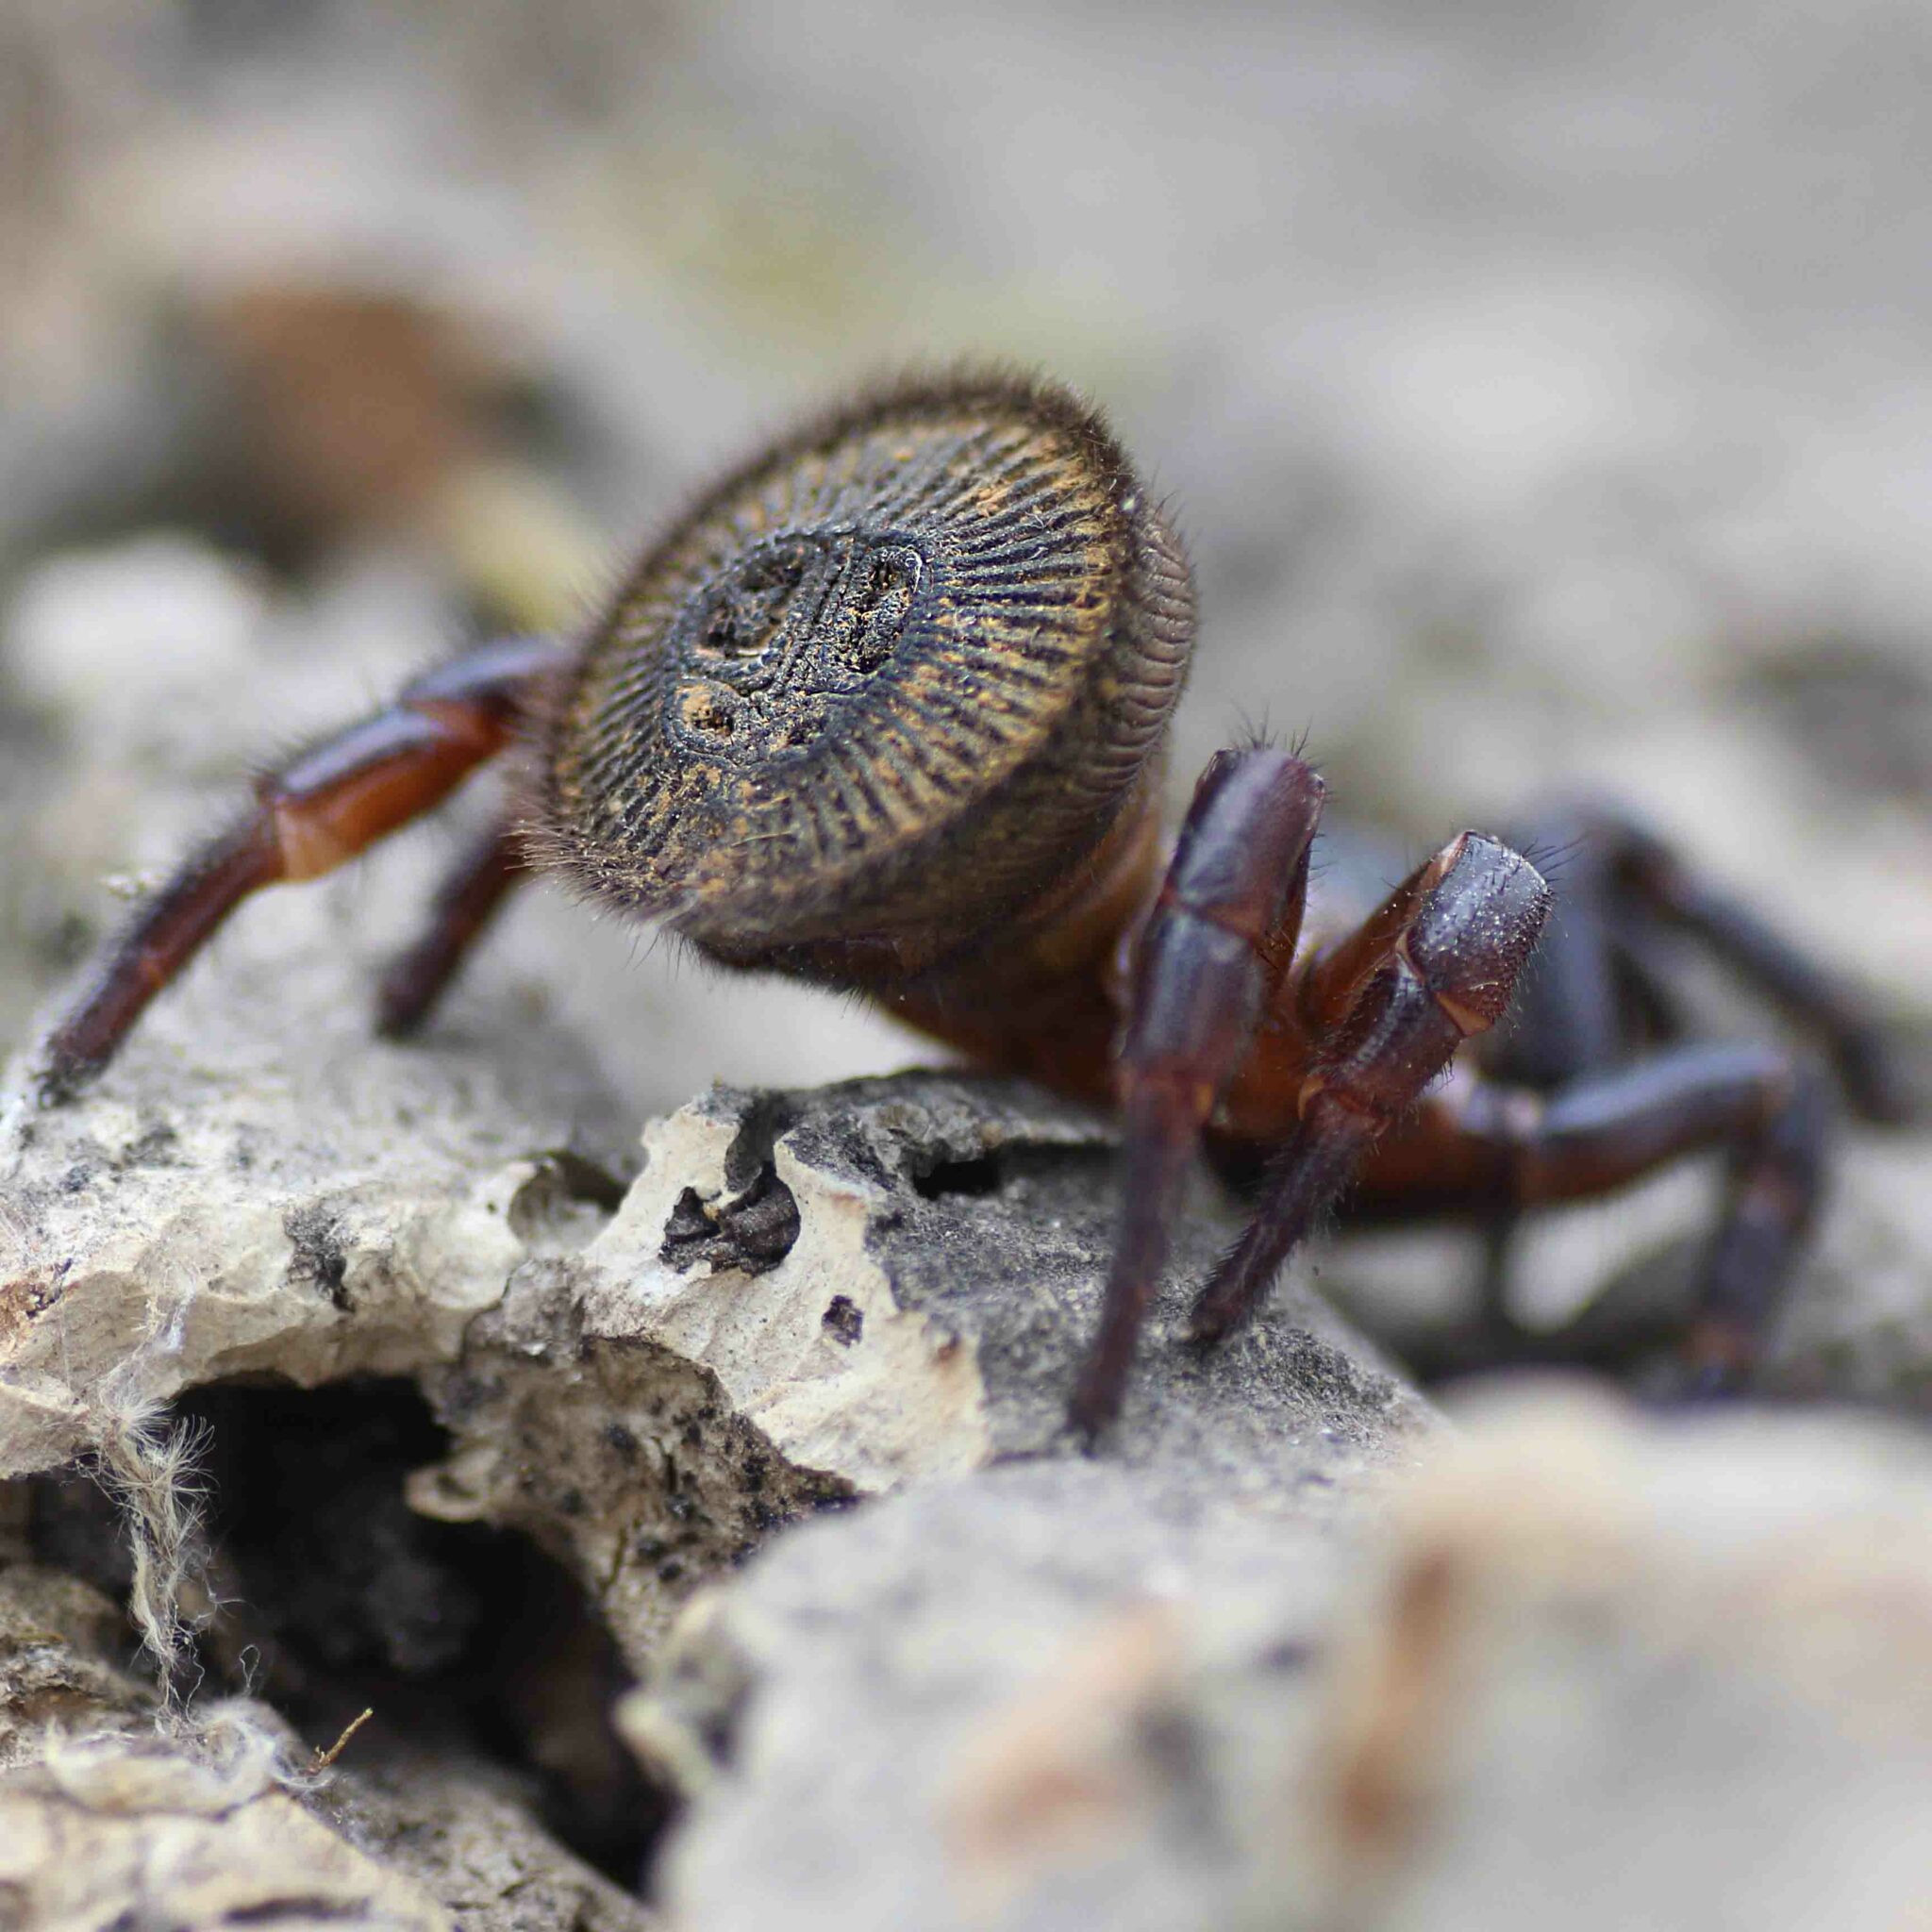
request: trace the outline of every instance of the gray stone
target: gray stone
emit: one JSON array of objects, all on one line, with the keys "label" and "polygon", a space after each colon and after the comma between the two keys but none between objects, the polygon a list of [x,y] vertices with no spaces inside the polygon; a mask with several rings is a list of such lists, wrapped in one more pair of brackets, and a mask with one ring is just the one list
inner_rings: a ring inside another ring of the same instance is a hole
[{"label": "gray stone", "polygon": [[[985,1613],[979,1649],[1012,1667],[991,1683],[965,1675],[934,1737],[987,1755],[958,1801],[970,1887],[994,1899],[1088,1843],[1084,1799],[1036,1845],[1026,1824],[1032,1698],[1053,1712],[1063,1651],[1092,1755],[1147,1718],[1159,1730],[1178,1644],[1242,1659],[1272,1654],[1286,1683],[1374,1474],[1414,1455],[1429,1413],[1307,1290],[1291,1286],[1233,1346],[1201,1358],[1169,1332],[1227,1226],[1212,1201],[1194,1202],[1108,1460],[1090,1463],[1061,1425],[1071,1371],[1095,1319],[1112,1226],[1112,1130],[1019,1084],[924,1074],[802,1095],[716,1092],[649,1129],[642,1172],[612,1213],[615,1182],[528,1112],[533,1089],[375,1047],[354,1077],[342,1072],[358,1020],[342,1013],[290,1042],[224,961],[166,1024],[72,1109],[13,1116],[15,1252],[5,1441],[14,1472],[48,1466],[114,1425],[125,1407],[242,1371],[309,1382],[369,1370],[417,1374],[454,1437],[448,1460],[411,1478],[409,1498],[429,1515],[521,1527],[568,1558],[637,1669],[649,1664],[677,1607],[797,1516],[893,1489],[910,1493],[875,1522],[882,1556],[832,1558],[846,1580],[828,1593],[817,1529],[801,1530],[798,1595],[821,1620],[897,1607],[910,1652],[964,1654],[961,1619]],[[1158,1737],[1128,1781],[1126,1838],[1104,1861],[1160,1912],[1229,1896],[1225,1834]],[[415,1820],[399,1841],[446,1830],[479,1858],[491,1829],[441,1824],[440,1773],[425,1766],[350,1808]],[[834,1771],[815,1706],[787,1774],[833,1799],[904,1781],[860,1753]],[[727,1712],[673,1717],[659,1699],[649,1759],[694,1790]],[[934,1874],[916,1864],[879,1874],[902,1902]],[[679,1859],[744,1861],[704,1833]],[[830,1832],[823,1813],[802,1811],[785,1844]],[[1254,1722],[1247,1688],[1225,1700],[1231,1726]],[[917,1575],[921,1551],[943,1556],[938,1582]],[[180,1048],[206,1024],[207,1063]],[[667,1682],[710,1667],[674,1660]]]},{"label": "gray stone", "polygon": [[795,1530],[734,1583],[692,1603],[621,1721],[648,1761],[673,1772],[691,1796],[691,1809],[666,1854],[660,1890],[675,1924],[723,1931],[846,1926],[1208,1928],[1226,1925],[1248,1883],[1247,1856],[1268,1793],[1252,1774],[1310,1722],[1310,1677],[1349,1549],[1375,1486],[1338,1478],[1318,1440],[1306,1439],[1273,1458],[1281,1486],[1272,1496],[1221,1492],[1208,1469],[1194,1490],[1120,1463],[1026,1463],[921,1487],[860,1513]]},{"label": "gray stone", "polygon": [[1824,1415],[1638,1423],[1602,1398],[1567,1392],[1472,1409],[1468,1435],[1399,1494],[1386,1546],[1358,1577],[1341,1617],[1313,1737],[1292,1740],[1261,1774],[1275,1797],[1256,1845],[1256,1889],[1243,1925],[1372,1926],[1382,1932],[1517,1925],[1880,1928],[1911,1923],[1932,1884],[1932,1458],[1919,1432]]},{"label": "gray stone", "polygon": [[1113,1465],[1003,1467],[800,1529],[687,1610],[623,1720],[639,1750],[677,1775],[691,1807],[663,1862],[661,1893],[674,1924],[720,1932],[845,1926],[1359,1928],[1371,1932],[1547,1925],[1886,1926],[1908,1923],[1931,1878],[1932,1720],[1926,1635],[1932,1624],[1932,1457],[1916,1433],[1831,1416],[1645,1421],[1601,1393],[1559,1388],[1470,1405],[1412,1470],[1280,1506],[1204,1495],[1178,1508],[1148,1497],[1143,1472]]},{"label": "gray stone", "polygon": [[[610,1223],[575,1255],[525,1265],[500,1306],[473,1324],[459,1360],[426,1382],[458,1446],[445,1467],[420,1474],[410,1497],[426,1513],[509,1522],[568,1547],[636,1664],[647,1657],[668,1612],[696,1583],[739,1560],[777,1522],[804,1510],[1023,1457],[1076,1454],[1062,1419],[1073,1372],[1095,1323],[1112,1229],[1112,1135],[1091,1116],[1018,1084],[924,1074],[792,1096],[719,1091],[648,1131],[645,1169]],[[1307,1291],[1291,1285],[1234,1344],[1203,1357],[1173,1338],[1188,1290],[1225,1237],[1225,1222],[1204,1207],[1189,1218],[1108,1460],[1135,1469],[1147,1497],[1286,1499],[1403,1455],[1425,1408]],[[770,1232],[774,1211],[795,1234],[779,1252]]]},{"label": "gray stone", "polygon": [[75,1107],[38,1112],[20,1087],[0,1101],[0,1474],[48,1467],[83,1448],[99,1404],[160,1401],[205,1381],[256,1372],[308,1385],[357,1373],[399,1374],[452,1355],[470,1318],[500,1298],[508,1274],[529,1251],[511,1212],[520,1188],[606,1129],[610,1107],[576,1044],[532,1015],[508,1012],[496,1050],[479,1058],[447,1037],[419,1051],[375,1042],[331,936],[327,902],[291,894],[273,932],[256,928],[158,1006],[108,1078]]},{"label": "gray stone", "polygon": [[558,1846],[531,1818],[526,1790],[492,1767],[444,1757],[413,1757],[370,1770],[345,1772],[321,1786],[313,1807],[347,1840],[390,1872],[419,1886],[450,1911],[460,1932],[650,1932],[662,1924],[659,1915]]}]

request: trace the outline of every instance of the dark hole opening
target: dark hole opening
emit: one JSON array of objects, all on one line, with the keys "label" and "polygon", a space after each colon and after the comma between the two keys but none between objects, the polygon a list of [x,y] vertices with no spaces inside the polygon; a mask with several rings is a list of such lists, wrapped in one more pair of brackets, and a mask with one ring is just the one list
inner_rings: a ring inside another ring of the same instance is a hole
[{"label": "dark hole opening", "polygon": [[[447,1454],[448,1441],[411,1383],[371,1379],[310,1391],[237,1384],[201,1390],[181,1404],[182,1414],[208,1424],[211,1582],[223,1607],[201,1639],[204,1698],[218,1689],[260,1695],[313,1742],[326,1746],[365,1706],[375,1712],[345,1754],[344,1769],[375,1769],[399,1760],[483,1758],[511,1771],[540,1820],[557,1838],[621,1885],[636,1889],[673,1814],[670,1797],[648,1782],[611,1727],[608,1715],[629,1679],[613,1641],[571,1574],[521,1536],[482,1525],[441,1524],[414,1514],[403,1499],[404,1477]],[[125,1543],[108,1503],[84,1476],[36,1481],[31,1535],[35,1555],[121,1597],[129,1584]]]},{"label": "dark hole opening", "polygon": [[940,1162],[912,1177],[915,1190],[923,1198],[935,1199],[950,1196],[985,1196],[998,1191],[1002,1179],[999,1162],[995,1155],[990,1154],[974,1158]]}]

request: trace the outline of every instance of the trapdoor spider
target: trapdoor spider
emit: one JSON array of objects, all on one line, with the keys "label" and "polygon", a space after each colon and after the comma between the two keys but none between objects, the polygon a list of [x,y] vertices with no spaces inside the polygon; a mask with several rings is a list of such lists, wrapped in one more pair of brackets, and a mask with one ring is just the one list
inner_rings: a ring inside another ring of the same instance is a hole
[{"label": "trapdoor spider", "polygon": [[325,873],[441,800],[475,765],[515,746],[525,753],[514,808],[445,883],[425,933],[381,985],[383,1030],[418,1027],[509,889],[537,870],[676,931],[712,960],[854,989],[985,1065],[1017,1070],[1124,1115],[1124,1209],[1100,1331],[1072,1392],[1072,1421],[1091,1436],[1116,1416],[1187,1169],[1198,1151],[1267,1158],[1253,1219],[1199,1296],[1192,1333],[1210,1341],[1241,1324],[1309,1226],[1344,1192],[1368,1213],[1468,1211],[1491,1217],[1612,1188],[1691,1148],[1728,1149],[1732,1186],[1707,1258],[1691,1359],[1714,1385],[1740,1378],[1814,1211],[1824,1122],[1815,1081],[1775,1049],[1674,1043],[1628,1066],[1619,1027],[1620,920],[1643,913],[1692,929],[1823,1035],[1857,1104],[1882,1111],[1878,1060],[1853,1000],[1634,828],[1599,827],[1515,1028],[1494,1035],[1552,907],[1539,870],[1494,837],[1460,832],[1350,931],[1327,924],[1308,867],[1324,789],[1302,758],[1264,742],[1215,755],[1170,849],[1160,828],[1161,747],[1194,641],[1192,585],[1180,546],[1102,420],[1055,384],[973,373],[888,387],[800,428],[724,477],[651,548],[585,642],[490,642],[419,677],[393,703],[263,776],[254,802],[142,907],[42,1048],[41,1094],[55,1102],[102,1068],[143,1008],[247,893]]}]

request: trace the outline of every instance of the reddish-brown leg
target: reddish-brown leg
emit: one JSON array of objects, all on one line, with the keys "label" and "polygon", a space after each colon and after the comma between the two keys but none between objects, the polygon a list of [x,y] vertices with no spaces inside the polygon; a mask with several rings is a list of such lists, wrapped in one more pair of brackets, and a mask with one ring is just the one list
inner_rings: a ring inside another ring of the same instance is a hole
[{"label": "reddish-brown leg", "polygon": [[1148,1301],[1167,1253],[1179,1189],[1209,1112],[1242,1059],[1293,954],[1305,904],[1309,853],[1324,791],[1314,771],[1285,752],[1264,747],[1217,754],[1202,774],[1166,876],[1139,943],[1118,1053],[1118,1085],[1124,1120],[1122,1223],[1098,1335],[1074,1387],[1069,1413],[1074,1426],[1091,1438],[1117,1416]]},{"label": "reddish-brown leg", "polygon": [[1550,906],[1550,891],[1535,869],[1514,851],[1479,834],[1463,833],[1409,878],[1356,935],[1309,968],[1299,1003],[1318,1047],[1311,1071],[1301,1085],[1298,1123],[1272,1162],[1255,1218],[1202,1291],[1191,1324],[1196,1340],[1216,1341],[1249,1317],[1291,1252],[1345,1188],[1364,1156],[1390,1125],[1412,1108],[1464,1040],[1489,1029],[1507,1010],[1517,974],[1536,944]]},{"label": "reddish-brown leg", "polygon": [[412,681],[393,703],[258,779],[256,804],[189,859],[142,908],[102,957],[77,1001],[43,1044],[38,1085],[43,1105],[68,1097],[106,1064],[153,996],[175,976],[241,900],[262,886],[320,876],[441,801],[471,770],[506,747],[531,688],[566,659],[562,647],[541,640],[493,642],[465,654]]},{"label": "reddish-brown leg", "polygon": [[413,944],[391,962],[382,976],[377,992],[377,1030],[388,1039],[406,1038],[421,1027],[512,890],[530,875],[515,824],[506,821],[493,827],[461,857],[439,887],[423,931]]},{"label": "reddish-brown leg", "polygon": [[1773,1046],[1726,1042],[1670,1049],[1630,1069],[1584,1075],[1545,1096],[1468,1076],[1432,1099],[1410,1138],[1370,1165],[1360,1203],[1367,1213],[1447,1211],[1502,1201],[1512,1214],[1540,1206],[1603,1195],[1688,1154],[1724,1149],[1730,1160],[1725,1206],[1702,1265],[1699,1311],[1685,1348],[1697,1390],[1714,1394],[1739,1386],[1754,1366],[1822,1197],[1829,1127],[1828,1093],[1824,1077]]}]

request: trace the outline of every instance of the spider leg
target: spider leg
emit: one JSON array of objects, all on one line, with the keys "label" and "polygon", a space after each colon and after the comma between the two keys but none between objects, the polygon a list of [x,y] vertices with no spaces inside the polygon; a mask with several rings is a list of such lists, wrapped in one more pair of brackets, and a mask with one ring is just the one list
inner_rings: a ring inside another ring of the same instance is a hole
[{"label": "spider leg", "polygon": [[1601,813],[1588,822],[1588,836],[1596,842],[1612,887],[1637,904],[1699,939],[1711,952],[1822,1041],[1853,1108],[1864,1119],[1896,1124],[1911,1116],[1912,1101],[1902,1089],[1882,1024],[1857,991],[1767,924],[1751,907],[1689,870],[1664,841],[1625,818]]},{"label": "spider leg", "polygon": [[[1541,1092],[1516,1096],[1507,1110],[1516,1121],[1531,1120],[1538,1146],[1512,1159],[1488,1161],[1490,1178],[1466,1199],[1487,1222],[1480,1330],[1507,1350],[1521,1348],[1507,1305],[1507,1245],[1521,1210],[1547,1198],[1549,1166],[1574,1174],[1566,1194],[1598,1191],[1700,1146],[1731,1148],[1732,1195],[1705,1267],[1706,1325],[1733,1339],[1703,1343],[1741,1367],[1754,1356],[1814,1211],[1828,1119],[1814,1078],[1781,1056],[1742,1049],[1667,1050],[1629,1075],[1618,1074],[1637,1030],[1655,1040],[1682,1032],[1670,997],[1668,962],[1654,958],[1665,927],[1689,933],[1824,1041],[1852,1106],[1871,1120],[1899,1120],[1908,1108],[1886,1052],[1884,1029],[1857,994],[1737,901],[1689,872],[1662,841],[1627,819],[1598,811],[1547,818],[1537,826],[1537,843],[1562,854],[1560,904],[1505,1027],[1485,1047],[1479,1062],[1491,1080]],[[1587,1176],[1601,1158],[1616,1175],[1592,1184]],[[1441,1147],[1444,1176],[1463,1165]],[[1761,1247],[1758,1271],[1739,1257]],[[1644,1152],[1650,1135],[1663,1141],[1656,1153]]]},{"label": "spider leg", "polygon": [[1139,941],[1117,1053],[1117,1080],[1124,1120],[1122,1224],[1107,1287],[1100,1329],[1074,1389],[1069,1421],[1091,1440],[1117,1416],[1148,1301],[1166,1256],[1180,1186],[1215,1101],[1242,1060],[1294,951],[1306,901],[1309,852],[1322,807],[1324,787],[1311,768],[1279,749],[1217,753],[1201,776],[1167,874]]},{"label": "spider leg", "polygon": [[480,646],[418,677],[391,704],[258,779],[256,802],[186,861],[143,906],[107,951],[73,1006],[43,1044],[38,1086],[43,1105],[68,1097],[105,1066],[151,999],[177,974],[242,898],[270,884],[318,877],[441,801],[475,766],[507,747],[530,688],[566,660],[562,648],[543,640],[510,640]]},{"label": "spider leg", "polygon": [[1548,1091],[1585,1074],[1615,1066],[1628,1051],[1628,1022],[1619,978],[1608,851],[1589,824],[1574,816],[1550,816],[1535,821],[1524,837],[1511,839],[1519,849],[1550,856],[1546,865],[1556,897],[1531,969],[1524,974],[1505,1020],[1482,1042],[1478,1056],[1484,1070],[1504,1083]]},{"label": "spider leg", "polygon": [[1291,1252],[1346,1187],[1362,1159],[1389,1126],[1411,1109],[1465,1039],[1488,1030],[1507,1010],[1518,973],[1535,946],[1550,906],[1550,891],[1537,870],[1512,849],[1479,834],[1465,831],[1413,874],[1357,933],[1309,967],[1299,1000],[1318,1047],[1312,1069],[1300,1084],[1299,1119],[1271,1164],[1255,1217],[1206,1285],[1194,1310],[1191,1332],[1200,1341],[1219,1340],[1249,1317]]},{"label": "spider leg", "polygon": [[[1524,974],[1505,1020],[1480,1042],[1475,1062],[1498,1085],[1544,1092],[1616,1066],[1628,1050],[1634,991],[1641,1012],[1662,1012],[1642,959],[1630,958],[1625,944],[1632,923],[1647,937],[1655,922],[1614,904],[1609,851],[1591,823],[1571,813],[1538,820],[1525,846],[1551,855],[1557,893],[1530,970]],[[1514,1345],[1516,1329],[1508,1308],[1511,1251],[1524,1207],[1504,1165],[1492,1162],[1477,1206],[1484,1240],[1478,1291],[1478,1332],[1505,1351]]]},{"label": "spider leg", "polygon": [[391,962],[379,983],[376,1005],[378,1033],[392,1039],[408,1037],[421,1027],[510,892],[530,874],[516,824],[507,819],[493,826],[463,855],[440,885],[424,928],[413,944]]},{"label": "spider leg", "polygon": [[1403,1211],[1450,1207],[1454,1190],[1487,1206],[1500,1195],[1516,1210],[1604,1194],[1690,1153],[1724,1148],[1730,1157],[1725,1205],[1701,1267],[1700,1309],[1685,1348],[1698,1391],[1715,1393],[1736,1387],[1754,1366],[1822,1197],[1830,1122],[1828,1086],[1822,1074],[1772,1046],[1729,1042],[1669,1049],[1630,1069],[1584,1075],[1546,1096],[1469,1075],[1431,1099],[1417,1124],[1415,1145],[1391,1149],[1405,1171],[1433,1175],[1434,1203],[1420,1199],[1402,1174],[1376,1161],[1366,1175],[1364,1208],[1372,1215],[1392,1188],[1407,1192]]}]

